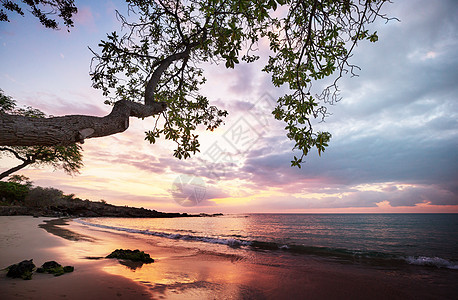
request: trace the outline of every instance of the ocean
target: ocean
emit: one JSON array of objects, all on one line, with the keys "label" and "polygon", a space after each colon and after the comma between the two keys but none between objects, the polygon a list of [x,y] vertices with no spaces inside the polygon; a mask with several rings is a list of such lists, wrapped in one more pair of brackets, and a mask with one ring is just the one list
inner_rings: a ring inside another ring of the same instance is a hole
[{"label": "ocean", "polygon": [[153,219],[111,218],[84,218],[75,220],[81,224],[95,229],[111,231],[134,236],[146,240],[159,237],[159,243],[168,246],[177,246],[225,254],[237,255],[245,259],[259,259],[261,253],[263,261],[277,261],[280,256],[284,264],[296,264],[299,257],[332,261],[339,263],[354,264],[378,268],[416,268],[433,272],[437,269],[449,270],[453,273],[458,271],[458,214],[231,214],[217,217],[196,217]]}]

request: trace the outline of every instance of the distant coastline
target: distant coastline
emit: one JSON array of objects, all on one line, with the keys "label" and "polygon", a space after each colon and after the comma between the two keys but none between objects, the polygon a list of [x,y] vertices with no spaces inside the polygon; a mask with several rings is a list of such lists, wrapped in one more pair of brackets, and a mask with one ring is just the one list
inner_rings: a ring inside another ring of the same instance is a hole
[{"label": "distant coastline", "polygon": [[222,215],[221,213],[213,214],[207,214],[167,213],[149,209],[124,206],[118,206],[110,204],[103,200],[98,202],[77,198],[74,194],[66,195],[60,190],[53,188],[32,187],[30,183],[24,184],[17,182],[8,182],[0,181],[0,216],[23,216],[46,217],[113,217],[136,218],[164,218],[187,217],[209,217]]},{"label": "distant coastline", "polygon": [[215,214],[207,214],[203,213],[199,214],[177,213],[166,213],[148,209],[123,206],[118,206],[90,201],[82,201],[85,203],[68,203],[68,205],[63,205],[47,207],[30,207],[18,205],[4,206],[0,206],[0,216],[23,216],[46,217],[108,217],[143,218],[164,218],[187,217],[210,217],[223,215],[219,213]]}]

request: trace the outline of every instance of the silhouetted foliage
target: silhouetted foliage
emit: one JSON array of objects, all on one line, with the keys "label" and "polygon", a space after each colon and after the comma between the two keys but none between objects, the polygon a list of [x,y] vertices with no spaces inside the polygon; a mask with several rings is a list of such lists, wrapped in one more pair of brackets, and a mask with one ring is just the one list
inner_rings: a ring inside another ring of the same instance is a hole
[{"label": "silhouetted foliage", "polygon": [[[331,137],[331,133],[315,131],[312,125],[328,116],[327,107],[339,100],[338,80],[345,74],[354,76],[359,67],[349,61],[355,48],[360,41],[378,41],[377,33],[369,31],[366,27],[379,18],[390,20],[379,11],[388,0],[239,0],[235,1],[219,0],[160,0],[156,1],[126,0],[130,16],[117,15],[122,25],[121,33],[113,31],[99,44],[100,50],[94,52],[90,73],[94,88],[100,89],[107,98],[106,103],[114,104],[113,113],[103,118],[84,118],[80,116],[67,116],[59,126],[72,133],[43,141],[36,133],[25,139],[16,135],[26,124],[33,127],[35,123],[26,118],[14,118],[4,113],[5,120],[16,125],[13,130],[4,130],[0,140],[0,144],[11,146],[65,144],[82,141],[86,138],[99,137],[125,131],[130,116],[141,118],[153,116],[157,118],[154,127],[146,132],[146,140],[154,144],[160,136],[176,142],[175,157],[187,158],[199,151],[200,144],[195,131],[200,124],[209,130],[213,130],[222,124],[227,112],[211,105],[209,99],[200,93],[199,87],[206,82],[202,66],[206,63],[222,63],[227,68],[233,68],[242,61],[249,63],[258,60],[258,44],[267,40],[270,50],[263,71],[270,74],[274,87],[286,87],[286,93],[277,99],[277,105],[272,113],[276,119],[284,122],[287,137],[294,142],[293,149],[301,153],[291,161],[292,166],[300,167],[304,158],[312,148],[316,148],[319,155],[326,149]],[[24,3],[48,4],[60,11],[68,27],[72,25],[71,18],[76,9],[71,1],[24,1]],[[21,9],[11,1],[2,0],[3,7],[21,14]],[[62,119],[56,118],[43,125],[42,132]],[[330,78],[332,83],[323,89],[321,79]],[[115,118],[116,122],[103,123],[109,117]],[[56,3],[62,4],[66,9],[64,14]],[[43,14],[35,13],[41,19]],[[119,123],[123,126],[112,126]]]},{"label": "silhouetted foliage", "polygon": [[[258,43],[268,40],[271,51],[263,71],[271,74],[273,86],[287,86],[287,93],[278,99],[272,115],[286,124],[287,137],[295,142],[295,147],[302,155],[292,161],[292,165],[299,166],[313,146],[321,153],[328,145],[331,135],[327,132],[314,132],[312,124],[313,120],[321,121],[328,115],[326,104],[332,104],[339,100],[338,80],[346,73],[355,75],[354,71],[359,68],[349,62],[353,50],[359,41],[366,40],[374,42],[378,39],[376,32],[370,32],[365,27],[379,17],[388,19],[379,12],[386,0],[337,1],[305,0],[262,0],[258,1],[194,0],[185,1],[167,0],[152,1],[128,0],[130,18],[117,14],[124,30],[108,34],[106,39],[100,43],[100,53],[94,52],[91,75],[94,87],[101,90],[109,99],[108,103],[125,100],[147,103],[155,101],[167,103],[167,109],[157,118],[164,118],[163,127],[156,126],[146,133],[146,139],[153,144],[161,136],[176,142],[178,146],[173,155],[179,158],[186,158],[199,150],[198,136],[192,133],[201,124],[211,131],[220,125],[227,112],[210,105],[209,99],[199,92],[199,86],[205,83],[204,71],[201,67],[204,62],[223,63],[226,68],[233,68],[242,61],[250,63],[261,58],[257,55]],[[321,90],[319,84],[314,90],[312,84],[327,77],[333,78],[332,84]]]},{"label": "silhouetted foliage", "polygon": [[25,198],[25,205],[31,207],[42,207],[55,206],[59,204],[63,198],[63,191],[50,187],[42,188],[44,187],[36,187],[31,189]]},{"label": "silhouetted foliage", "polygon": [[59,25],[57,21],[50,17],[56,15],[64,21],[65,26],[69,27],[73,27],[74,23],[72,19],[77,12],[77,9],[74,3],[74,0],[24,0],[20,1],[0,0],[1,7],[3,7],[0,11],[0,21],[10,21],[7,12],[13,12],[18,14],[24,16],[24,11],[28,11],[34,16],[38,18],[41,24],[48,28],[54,29],[58,29]]},{"label": "silhouetted foliage", "polygon": [[0,181],[0,203],[3,205],[8,205],[12,204],[16,202],[24,203],[24,201],[30,189],[30,186],[15,182],[8,182]]}]

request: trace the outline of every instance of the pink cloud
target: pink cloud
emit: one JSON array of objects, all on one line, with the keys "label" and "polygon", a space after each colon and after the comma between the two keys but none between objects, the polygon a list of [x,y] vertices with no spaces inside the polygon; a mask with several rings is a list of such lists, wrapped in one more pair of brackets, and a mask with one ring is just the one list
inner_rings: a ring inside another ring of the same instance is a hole
[{"label": "pink cloud", "polygon": [[74,114],[88,115],[103,116],[107,114],[111,111],[110,107],[102,104],[101,102],[93,101],[94,104],[90,103],[89,99],[93,96],[89,93],[85,94],[86,93],[77,94],[79,93],[73,93],[66,98],[50,92],[33,92],[35,93],[20,98],[19,105],[23,104],[27,106],[29,105],[33,107],[41,110],[48,115],[52,115],[56,116]]},{"label": "pink cloud", "polygon": [[78,8],[78,12],[75,17],[74,20],[77,27],[85,27],[89,30],[93,32],[97,30],[97,28],[95,22],[94,16],[90,8],[86,6],[82,6]]}]

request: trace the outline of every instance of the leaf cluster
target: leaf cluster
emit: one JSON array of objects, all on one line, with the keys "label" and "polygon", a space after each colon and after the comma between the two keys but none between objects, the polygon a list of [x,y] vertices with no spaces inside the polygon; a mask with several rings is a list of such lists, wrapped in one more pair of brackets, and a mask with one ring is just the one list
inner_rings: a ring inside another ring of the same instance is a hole
[{"label": "leaf cluster", "polygon": [[59,25],[55,18],[51,17],[57,14],[64,22],[65,26],[68,28],[73,27],[74,23],[72,17],[77,13],[77,9],[74,3],[74,0],[24,0],[20,1],[0,0],[0,21],[10,21],[7,12],[13,12],[23,16],[27,10],[34,16],[39,19],[40,23],[47,28],[58,29]]},{"label": "leaf cluster", "polygon": [[[300,157],[293,157],[292,166],[300,166],[304,158],[314,146],[318,150],[319,156],[325,150],[331,137],[329,132],[314,132],[312,124],[314,120],[322,121],[329,115],[326,104],[332,104],[340,100],[337,82],[345,74],[349,73],[355,77],[358,66],[352,65],[349,61],[352,51],[359,41],[364,40],[375,42],[378,38],[376,32],[370,33],[365,27],[378,17],[387,18],[379,13],[381,7],[386,1],[328,1],[306,0],[293,0],[288,2],[290,8],[285,16],[276,20],[270,30],[264,33],[269,40],[271,50],[274,54],[270,56],[264,71],[272,74],[272,83],[278,87],[285,85],[289,88],[289,92],[278,99],[276,107],[273,112],[274,117],[286,123],[285,129],[289,138],[295,142],[294,148],[300,151]],[[312,84],[329,77],[333,78],[333,83],[312,96]]]}]

